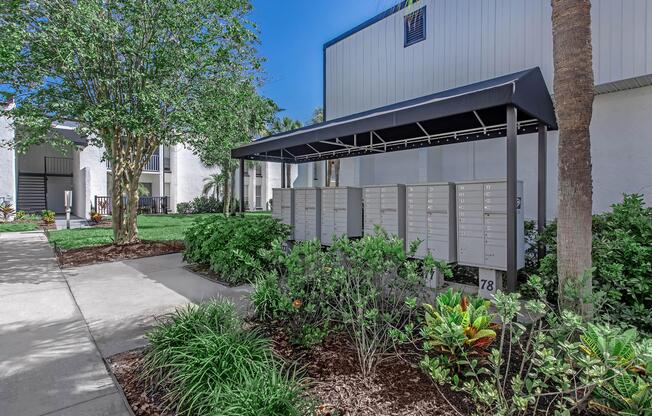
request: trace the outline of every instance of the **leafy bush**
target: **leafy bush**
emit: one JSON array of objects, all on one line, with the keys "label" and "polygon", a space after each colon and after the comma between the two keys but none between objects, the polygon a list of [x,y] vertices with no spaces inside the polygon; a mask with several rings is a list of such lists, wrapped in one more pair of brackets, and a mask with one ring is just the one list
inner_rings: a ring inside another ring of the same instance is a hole
[{"label": "leafy bush", "polygon": [[447,265],[435,261],[429,256],[421,263],[409,259],[418,246],[414,245],[407,254],[403,247],[403,241],[378,229],[376,236],[366,236],[358,240],[338,239],[324,252],[317,241],[298,243],[288,255],[279,246],[266,253],[273,270],[257,278],[251,298],[258,318],[280,321],[288,332],[291,340],[304,344],[318,342],[334,328],[346,330],[355,346],[362,374],[366,376],[374,372],[376,365],[399,342],[405,341],[414,328],[411,321],[416,310],[417,299],[424,287],[425,277],[437,267],[447,274],[451,273]]},{"label": "leafy bush", "polygon": [[21,210],[22,211],[17,211],[15,214],[15,219],[18,220],[22,220],[26,218],[27,216],[26,212]]},{"label": "leafy bush", "polygon": [[[602,308],[598,317],[613,324],[624,324],[633,326],[646,333],[652,334],[652,315],[648,313],[652,308],[652,231],[652,208],[645,207],[642,195],[625,195],[623,202],[612,206],[613,211],[593,216],[593,265],[594,269],[593,282],[594,290],[599,297]],[[542,238],[548,247],[548,255],[542,260],[538,273],[542,277],[548,293],[553,294],[557,292],[556,224],[551,224]],[[556,302],[554,295],[549,301]]]},{"label": "leafy bush", "polygon": [[103,220],[103,216],[99,213],[94,211],[91,211],[90,214],[90,219],[93,223],[98,224]]},{"label": "leafy bush", "polygon": [[287,256],[279,243],[275,244],[273,248],[264,254],[271,270],[259,276],[256,280],[251,298],[257,318],[265,320],[280,321],[286,329],[291,342],[306,345],[317,343],[325,337],[334,323],[334,312],[331,306],[336,289],[332,286],[336,283],[331,277],[332,263],[328,253],[323,251],[319,241],[304,241],[296,244]]},{"label": "leafy bush", "polygon": [[223,212],[223,204],[214,196],[203,196],[197,197],[191,202],[192,212],[197,214],[206,213],[218,213]]},{"label": "leafy bush", "polygon": [[290,227],[270,217],[233,217],[211,216],[199,219],[185,233],[186,248],[184,254],[184,260],[190,263],[202,264],[208,266],[226,282],[232,284],[239,284],[253,281],[256,275],[267,268],[261,256],[260,249],[269,249],[274,241],[288,238]]},{"label": "leafy bush", "polygon": [[42,221],[46,224],[53,224],[55,221],[55,212],[50,210],[44,210],[41,217]]},{"label": "leafy bush", "polygon": [[638,414],[652,414],[652,350],[649,343],[645,344],[637,342],[638,335],[635,329],[622,330],[604,325],[599,326],[588,324],[582,333],[580,347],[583,352],[606,368],[605,375],[607,382],[597,385],[589,403],[589,407],[602,413],[631,415]]},{"label": "leafy bush", "polygon": [[[476,404],[476,414],[485,415],[531,414],[551,414],[566,415],[584,410],[587,406],[610,414],[649,414],[650,362],[649,343],[636,343],[636,332],[586,325],[579,316],[567,311],[558,314],[545,300],[545,293],[539,277],[531,276],[529,283],[540,298],[522,302],[518,293],[507,294],[497,291],[494,304],[502,327],[497,348],[493,348],[486,360],[478,359],[472,350],[461,348],[461,354],[451,359],[449,354],[430,354],[422,359],[422,367],[439,384],[449,383],[453,389],[468,393]],[[532,323],[528,328],[515,320],[523,312],[527,313]],[[455,370],[464,367],[463,373]]]},{"label": "leafy bush", "polygon": [[177,204],[177,213],[182,214],[191,214],[193,213],[192,204],[189,202],[183,202]]},{"label": "leafy bush", "polygon": [[197,306],[191,305],[168,316],[147,335],[150,345],[145,353],[144,362],[146,371],[143,376],[151,383],[167,390],[166,401],[177,409],[180,415],[219,415],[223,416],[258,415],[279,416],[308,414],[310,409],[304,395],[302,380],[296,372],[284,367],[272,353],[266,340],[256,332],[243,329],[243,322],[237,315],[232,303],[221,301],[213,301]]},{"label": "leafy bush", "polygon": [[451,288],[437,297],[435,307],[425,304],[425,324],[421,331],[422,336],[425,340],[424,345],[425,352],[434,351],[447,356],[451,360],[457,360],[461,357],[485,357],[489,346],[494,342],[499,325],[491,323],[495,316],[488,311],[491,302],[481,298],[464,296],[460,291],[455,291]]}]

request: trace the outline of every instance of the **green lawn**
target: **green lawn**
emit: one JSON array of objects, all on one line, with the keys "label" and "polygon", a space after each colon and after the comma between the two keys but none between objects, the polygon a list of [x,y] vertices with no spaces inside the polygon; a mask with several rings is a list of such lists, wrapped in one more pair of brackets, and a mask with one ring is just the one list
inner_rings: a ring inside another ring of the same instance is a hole
[{"label": "green lawn", "polygon": [[35,230],[37,227],[34,223],[0,223],[0,232],[11,232],[30,231]]},{"label": "green lawn", "polygon": [[[142,215],[138,216],[139,239],[144,240],[159,241],[174,240],[183,240],[185,230],[192,224],[195,219],[205,216],[212,215],[223,215],[221,214],[195,214],[189,215],[172,214],[168,215]],[[68,249],[101,245],[112,243],[112,228],[93,228],[50,231],[49,238],[50,243],[56,243],[59,248],[64,249]],[[269,215],[269,213],[261,212],[253,212],[246,215]]]}]

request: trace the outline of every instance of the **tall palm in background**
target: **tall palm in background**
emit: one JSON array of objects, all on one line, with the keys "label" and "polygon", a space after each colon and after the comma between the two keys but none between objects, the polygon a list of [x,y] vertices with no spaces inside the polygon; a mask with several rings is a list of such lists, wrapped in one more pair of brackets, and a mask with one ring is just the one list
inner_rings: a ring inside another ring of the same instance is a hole
[{"label": "tall palm in background", "polygon": [[[587,315],[591,315],[591,304],[586,301],[592,290],[591,277],[585,278],[592,268],[592,182],[590,137],[589,128],[592,116],[592,108],[594,97],[594,82],[592,62],[591,23],[591,0],[552,0],[552,16],[555,106],[559,125],[558,166],[558,212],[557,233],[559,286],[561,305]],[[574,293],[579,289],[579,299],[570,299],[569,294]]]}]

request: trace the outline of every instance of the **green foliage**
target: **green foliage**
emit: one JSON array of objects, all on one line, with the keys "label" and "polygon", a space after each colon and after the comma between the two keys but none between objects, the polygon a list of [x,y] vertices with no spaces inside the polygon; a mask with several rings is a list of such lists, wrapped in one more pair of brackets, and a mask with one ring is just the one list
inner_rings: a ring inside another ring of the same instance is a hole
[{"label": "green foliage", "polygon": [[222,416],[251,415],[278,416],[307,414],[310,409],[304,395],[301,377],[294,371],[285,367],[271,352],[268,341],[254,331],[243,329],[243,321],[238,317],[233,304],[223,301],[211,301],[197,306],[191,305],[164,318],[160,324],[146,335],[150,343],[144,358],[145,372],[142,376],[155,386],[162,386],[168,392],[164,399],[182,415],[218,415]]},{"label": "green foliage", "polygon": [[461,356],[478,358],[486,356],[488,347],[492,344],[496,337],[496,332],[498,325],[491,323],[495,316],[488,311],[491,302],[477,297],[468,297],[451,288],[437,297],[435,307],[425,304],[425,324],[421,331],[422,338],[426,340],[423,345],[426,352],[431,351],[448,356],[448,359],[457,361]]},{"label": "green foliage", "polygon": [[[595,314],[597,318],[616,325],[631,325],[648,334],[652,333],[652,315],[648,314],[652,307],[652,234],[652,208],[645,207],[642,195],[625,195],[622,203],[612,205],[612,211],[593,216],[593,264],[594,268],[593,281],[594,292],[598,294],[602,308]],[[539,271],[549,294],[553,294],[549,301],[556,302],[554,295],[557,290],[556,224],[551,224],[542,238],[547,245],[549,254],[542,260]]]},{"label": "green foliage", "polygon": [[177,213],[180,214],[192,214],[193,212],[192,207],[192,203],[190,202],[183,202],[177,204]]},{"label": "green foliage", "polygon": [[217,213],[221,213],[223,210],[223,203],[219,201],[219,199],[214,196],[209,196],[203,195],[193,199],[191,202],[181,203],[177,204],[177,212],[181,214],[194,214]]},{"label": "green foliage", "polygon": [[596,360],[606,368],[606,381],[595,388],[593,396],[589,403],[590,407],[602,413],[626,415],[652,415],[652,351],[649,344],[638,343],[638,335],[635,329],[622,330],[604,325],[596,325],[588,324],[580,337],[581,341],[580,349],[591,358]]},{"label": "green foliage", "polygon": [[[589,405],[592,409],[611,414],[632,415],[637,414],[650,415],[649,396],[649,373],[652,354],[651,342],[637,343],[635,330],[620,331],[584,323],[581,317],[569,311],[558,312],[545,302],[546,294],[539,276],[531,276],[528,283],[538,298],[522,302],[519,294],[498,292],[493,303],[502,327],[497,348],[492,349],[486,360],[478,360],[472,352],[463,349],[460,356],[451,358],[450,354],[427,356],[422,360],[422,367],[438,383],[451,385],[452,389],[469,393],[475,404],[477,415],[538,414],[569,415],[583,410]],[[528,327],[517,322],[516,318],[525,313],[532,323]],[[453,370],[463,367],[463,372]]]},{"label": "green foliage", "polygon": [[0,205],[0,215],[2,215],[2,222],[8,222],[15,213],[15,211],[13,205],[7,202],[2,202]]},{"label": "green foliage", "polygon": [[21,210],[22,211],[17,211],[15,215],[15,219],[19,221],[25,219],[26,219],[27,215],[26,212]]},{"label": "green foliage", "polygon": [[279,239],[286,239],[289,234],[290,228],[276,220],[265,216],[239,217],[225,217],[220,215],[201,218],[191,227],[185,233],[186,248],[184,254],[184,259],[189,262],[208,266],[225,281],[231,284],[241,284],[247,282],[252,282],[257,274],[267,268],[259,250],[270,248],[273,242]]},{"label": "green foliage", "polygon": [[249,0],[118,0],[110,1],[80,0],[12,1],[0,13],[0,28],[3,40],[0,49],[0,78],[0,85],[15,93],[17,105],[6,114],[22,128],[12,145],[22,152],[32,145],[47,141],[53,144],[70,143],[64,137],[48,133],[53,122],[73,121],[93,145],[103,148],[112,165],[114,180],[113,192],[116,241],[121,243],[134,241],[137,231],[131,209],[136,202],[137,186],[131,179],[139,176],[153,151],[160,145],[186,143],[210,166],[224,160],[231,164],[229,152],[234,145],[247,142],[274,114],[276,107],[271,101],[259,96],[257,90],[260,85],[260,58],[255,48],[258,40],[256,30],[247,17],[251,7]]},{"label": "green foliage", "polygon": [[258,319],[278,321],[284,326],[291,342],[306,345],[310,345],[321,341],[329,332],[335,323],[334,312],[332,308],[333,297],[336,292],[335,282],[332,278],[332,261],[330,253],[322,251],[321,244],[317,241],[306,241],[297,243],[289,253],[285,253],[279,240],[264,256],[271,270],[262,274],[256,278],[251,298]]},{"label": "green foliage", "polygon": [[55,212],[51,210],[43,210],[42,213],[41,217],[42,221],[46,224],[53,224],[55,221]]}]

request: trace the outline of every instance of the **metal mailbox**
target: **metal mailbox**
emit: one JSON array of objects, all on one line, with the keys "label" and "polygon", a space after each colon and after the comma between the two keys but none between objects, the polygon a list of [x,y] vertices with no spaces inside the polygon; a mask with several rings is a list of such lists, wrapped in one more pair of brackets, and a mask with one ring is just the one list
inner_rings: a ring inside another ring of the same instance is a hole
[{"label": "metal mailbox", "polygon": [[373,235],[376,225],[380,226],[388,233],[392,235],[396,235],[405,241],[405,232],[406,228],[405,217],[405,207],[406,187],[402,184],[394,185],[381,185],[363,187],[364,216],[364,235]]},{"label": "metal mailbox", "polygon": [[321,188],[295,188],[294,193],[294,240],[301,241],[320,239],[321,235]]},{"label": "metal mailbox", "polygon": [[276,188],[272,190],[273,197],[272,204],[272,217],[279,220],[279,221],[292,227],[289,238],[290,240],[294,239],[294,227],[295,223],[294,206],[294,189],[290,188]]},{"label": "metal mailbox", "polygon": [[335,236],[361,237],[362,233],[362,188],[348,187],[326,187],[321,189],[321,198],[322,202],[321,211],[321,242],[325,245],[331,245]]},{"label": "metal mailbox", "polygon": [[[506,181],[484,181],[460,182],[456,184],[457,220],[457,259],[459,264],[495,270],[506,270],[507,256],[507,200]],[[518,181],[517,187],[517,266],[521,269],[524,265],[524,211],[522,206],[523,196],[523,181]]]},{"label": "metal mailbox", "polygon": [[455,185],[451,183],[444,183],[406,185],[406,246],[408,250],[412,241],[422,240],[416,253],[416,258],[424,258],[428,252],[436,259],[452,263],[457,260],[456,233]]}]

